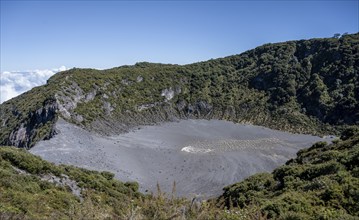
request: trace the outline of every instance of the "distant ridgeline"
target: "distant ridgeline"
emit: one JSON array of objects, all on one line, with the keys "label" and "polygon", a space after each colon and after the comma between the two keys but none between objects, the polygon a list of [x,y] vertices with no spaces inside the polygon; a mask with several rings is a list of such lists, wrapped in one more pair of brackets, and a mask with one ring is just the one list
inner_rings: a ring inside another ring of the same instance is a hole
[{"label": "distant ridgeline", "polygon": [[359,33],[335,38],[313,39],[264,45],[237,55],[186,65],[175,65],[144,63],[138,63],[133,66],[123,66],[106,70],[80,69],[76,68],[56,74],[48,80],[47,84],[33,89],[0,105],[1,116],[0,127],[0,144],[29,148],[38,141],[52,137],[56,132],[54,125],[59,116],[88,130],[107,135],[121,133],[135,126],[188,118],[220,119],[266,126],[271,128],[296,132],[318,134],[337,133],[346,126],[359,126]]}]

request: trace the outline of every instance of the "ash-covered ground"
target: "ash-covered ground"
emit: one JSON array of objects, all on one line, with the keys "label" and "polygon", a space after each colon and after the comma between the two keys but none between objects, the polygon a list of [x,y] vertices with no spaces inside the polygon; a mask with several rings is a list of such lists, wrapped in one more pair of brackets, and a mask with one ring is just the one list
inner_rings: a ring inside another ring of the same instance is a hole
[{"label": "ash-covered ground", "polygon": [[332,138],[321,138],[316,136],[295,134],[273,130],[258,126],[236,124],[231,122],[216,120],[184,120],[177,122],[164,123],[160,125],[142,127],[128,133],[110,137],[95,135],[61,119],[55,124],[59,134],[49,140],[40,142],[29,151],[57,164],[68,164],[95,170],[105,170],[115,173],[117,178],[123,181],[138,181],[141,187],[141,191],[145,192],[146,190],[156,192],[156,184],[159,183],[162,191],[171,194],[174,181],[176,182],[176,195],[190,197],[197,195],[204,197],[210,197],[220,194],[224,186],[240,181],[254,173],[263,172],[269,172],[280,165],[284,164],[288,159],[293,158],[299,149],[307,147],[318,141],[331,141]]}]

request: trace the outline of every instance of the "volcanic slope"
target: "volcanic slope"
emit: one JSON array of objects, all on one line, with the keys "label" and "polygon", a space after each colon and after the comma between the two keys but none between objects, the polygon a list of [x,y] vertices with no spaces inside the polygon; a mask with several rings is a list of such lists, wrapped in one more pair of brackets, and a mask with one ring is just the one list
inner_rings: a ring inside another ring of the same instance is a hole
[{"label": "volcanic slope", "polygon": [[106,70],[84,69],[76,68],[56,74],[48,80],[47,84],[33,89],[0,105],[0,144],[29,148],[40,140],[49,139],[56,133],[54,126],[59,117],[98,134],[112,135],[121,133],[138,126],[179,119],[197,118],[202,119],[223,119],[235,122],[250,123],[276,129],[303,133],[320,134],[336,133],[344,127],[359,124],[359,33],[333,38],[313,39],[271,44],[267,44],[241,54],[188,65],[175,65],[144,63],[138,63],[133,66],[123,66]]}]

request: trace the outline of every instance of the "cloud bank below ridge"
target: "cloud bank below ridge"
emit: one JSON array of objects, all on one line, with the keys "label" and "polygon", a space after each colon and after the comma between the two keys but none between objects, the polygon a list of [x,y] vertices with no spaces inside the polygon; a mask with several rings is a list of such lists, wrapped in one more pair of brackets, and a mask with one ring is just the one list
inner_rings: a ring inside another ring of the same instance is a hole
[{"label": "cloud bank below ridge", "polygon": [[67,69],[65,66],[61,66],[61,67],[53,69],[38,70],[16,71],[5,71],[0,74],[0,104],[27,91],[34,87],[42,85],[46,83],[47,79],[56,73],[61,71],[65,71]]}]

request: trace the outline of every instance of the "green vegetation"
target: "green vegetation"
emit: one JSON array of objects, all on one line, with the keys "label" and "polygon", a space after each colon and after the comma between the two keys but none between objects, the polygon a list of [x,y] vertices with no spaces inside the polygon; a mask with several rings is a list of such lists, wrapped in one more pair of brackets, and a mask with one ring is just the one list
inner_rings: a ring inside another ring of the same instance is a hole
[{"label": "green vegetation", "polygon": [[296,158],[288,161],[285,165],[274,170],[272,174],[267,173],[259,174],[250,177],[242,182],[226,187],[222,196],[228,207],[246,207],[249,205],[255,205],[259,206],[262,214],[268,218],[301,219],[358,219],[359,215],[359,135],[358,129],[351,129],[344,132],[341,140],[337,140],[334,144],[328,145],[324,142],[320,142],[307,149],[300,150],[297,154]]},{"label": "green vegetation", "polygon": [[[11,218],[15,216],[26,217],[33,219],[58,219],[71,217],[77,219],[80,217],[87,218],[106,216],[110,214],[117,215],[123,214],[121,208],[125,207],[131,204],[131,199],[139,199],[142,195],[138,191],[138,183],[123,183],[113,179],[107,172],[103,173],[95,172],[69,166],[56,166],[33,155],[24,150],[21,150],[10,147],[0,147],[0,212],[4,218]],[[43,178],[49,177],[65,179],[65,175],[70,179],[76,181],[81,196],[77,196],[71,193],[70,185],[51,183]],[[116,206],[116,211],[112,208]]]},{"label": "green vegetation", "polygon": [[[53,126],[58,116],[91,130],[103,134],[119,133],[135,126],[171,120],[175,118],[212,118],[263,125],[272,128],[296,132],[318,134],[339,133],[349,125],[357,126],[359,122],[359,33],[335,38],[314,39],[271,44],[267,44],[241,54],[188,65],[172,65],[145,63],[138,63],[133,66],[124,66],[106,70],[82,69],[76,68],[56,74],[46,84],[0,105],[0,144],[29,148],[39,140],[51,137],[54,133]],[[168,96],[164,96],[167,90]]]}]

